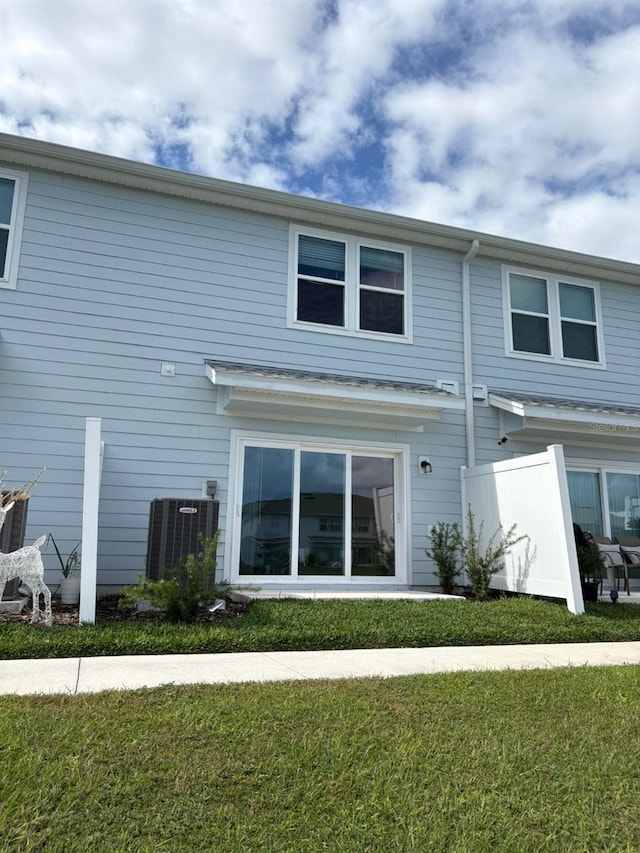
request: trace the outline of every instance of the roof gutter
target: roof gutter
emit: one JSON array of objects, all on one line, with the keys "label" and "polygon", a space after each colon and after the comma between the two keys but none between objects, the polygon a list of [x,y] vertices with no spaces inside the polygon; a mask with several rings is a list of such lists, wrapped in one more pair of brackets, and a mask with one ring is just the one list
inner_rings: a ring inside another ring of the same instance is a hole
[{"label": "roof gutter", "polygon": [[471,322],[470,263],[479,251],[480,245],[479,239],[474,239],[462,262],[462,306],[463,328],[463,366],[465,397],[466,458],[468,468],[475,466],[475,436],[473,390],[473,376]]}]

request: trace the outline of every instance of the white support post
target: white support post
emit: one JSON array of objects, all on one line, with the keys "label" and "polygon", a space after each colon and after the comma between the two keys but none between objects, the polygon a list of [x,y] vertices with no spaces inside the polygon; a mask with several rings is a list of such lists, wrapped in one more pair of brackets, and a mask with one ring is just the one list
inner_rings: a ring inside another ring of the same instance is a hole
[{"label": "white support post", "polygon": [[79,622],[95,623],[97,578],[98,521],[100,484],[102,463],[101,418],[88,417],[86,421],[85,444],[82,537],[82,551]]}]

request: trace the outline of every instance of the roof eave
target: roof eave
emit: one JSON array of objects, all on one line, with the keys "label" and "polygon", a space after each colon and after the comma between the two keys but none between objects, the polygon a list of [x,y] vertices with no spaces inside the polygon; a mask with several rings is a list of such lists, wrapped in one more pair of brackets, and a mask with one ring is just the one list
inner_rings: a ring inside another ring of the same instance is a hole
[{"label": "roof eave", "polygon": [[474,238],[480,241],[479,255],[503,261],[533,265],[542,264],[548,269],[635,284],[640,284],[640,265],[589,255],[387,213],[379,212],[193,174],[18,136],[0,134],[0,161],[20,166],[42,169],[158,193],[276,216],[301,223],[361,232],[365,230],[371,236],[465,252]]}]

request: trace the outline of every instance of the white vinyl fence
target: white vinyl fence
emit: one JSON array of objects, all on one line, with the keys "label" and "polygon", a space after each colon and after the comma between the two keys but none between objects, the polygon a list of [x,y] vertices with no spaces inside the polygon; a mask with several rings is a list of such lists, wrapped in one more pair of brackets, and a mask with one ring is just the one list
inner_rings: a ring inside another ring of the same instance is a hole
[{"label": "white vinyl fence", "polygon": [[85,439],[83,503],[80,598],[79,622],[95,623],[97,578],[98,520],[103,450],[103,444],[101,440],[101,419],[93,417],[86,418]]},{"label": "white vinyl fence", "polygon": [[505,532],[516,523],[516,534],[527,534],[528,538],[517,544],[506,558],[504,568],[493,577],[491,587],[499,589],[566,599],[568,609],[574,613],[584,613],[584,608],[573,531],[563,450],[562,445],[551,445],[545,452],[462,470],[463,518],[471,507],[477,527],[482,523],[484,543],[501,525]]}]

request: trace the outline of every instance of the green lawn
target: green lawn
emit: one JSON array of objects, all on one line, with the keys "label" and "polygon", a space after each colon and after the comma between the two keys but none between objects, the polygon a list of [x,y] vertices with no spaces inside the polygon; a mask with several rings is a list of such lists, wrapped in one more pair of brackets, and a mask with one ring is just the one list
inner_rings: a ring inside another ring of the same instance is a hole
[{"label": "green lawn", "polygon": [[571,615],[563,605],[524,598],[512,598],[487,602],[441,601],[418,602],[402,601],[255,601],[245,617],[214,624],[175,625],[152,623],[106,623],[93,626],[48,628],[21,624],[0,625],[0,659],[10,658],[213,652],[503,644],[524,643],[640,640],[640,607],[605,604],[587,605],[587,613],[578,617]]},{"label": "green lawn", "polygon": [[329,682],[176,687],[134,692],[60,697],[0,697],[0,850],[17,852],[122,851],[193,851],[344,852],[519,851],[636,851],[640,849],[638,782],[640,778],[640,674],[637,667],[459,674]]},{"label": "green lawn", "polygon": [[487,602],[443,601],[257,601],[251,604],[246,616],[213,624],[172,625],[164,623],[116,623],[52,628],[11,623],[0,624],[0,659],[109,655],[328,649],[373,648],[412,646],[440,646],[640,640],[640,607],[605,604],[587,605],[587,612],[581,616],[572,616],[563,605],[525,598],[510,598]]}]

